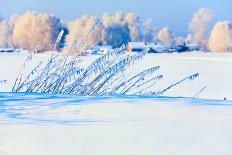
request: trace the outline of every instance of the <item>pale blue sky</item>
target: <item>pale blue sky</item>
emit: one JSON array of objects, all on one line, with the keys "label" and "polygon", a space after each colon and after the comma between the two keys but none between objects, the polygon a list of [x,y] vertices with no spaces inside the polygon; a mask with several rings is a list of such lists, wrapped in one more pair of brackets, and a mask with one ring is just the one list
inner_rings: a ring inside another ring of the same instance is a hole
[{"label": "pale blue sky", "polygon": [[54,13],[65,21],[69,21],[74,19],[83,15],[95,15],[99,16],[104,12],[108,12],[112,13],[118,11],[129,12],[133,12],[139,16],[143,19],[152,18],[154,23],[154,27],[159,28],[163,26],[167,26],[171,28],[177,36],[187,34],[188,28],[188,23],[191,18],[193,13],[197,10],[202,7],[207,7],[212,10],[214,15],[213,22],[220,20],[228,20],[232,21],[232,0],[55,0],[1,0],[0,5],[0,13],[2,17],[8,19],[10,15],[17,14],[22,14],[28,11],[35,11],[49,13]]}]

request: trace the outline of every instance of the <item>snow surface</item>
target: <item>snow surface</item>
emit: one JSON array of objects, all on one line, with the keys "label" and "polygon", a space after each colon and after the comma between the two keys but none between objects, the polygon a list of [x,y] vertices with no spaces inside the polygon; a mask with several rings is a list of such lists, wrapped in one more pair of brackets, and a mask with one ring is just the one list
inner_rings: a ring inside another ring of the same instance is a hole
[{"label": "snow surface", "polygon": [[[192,81],[187,81],[182,84],[177,86],[166,93],[165,96],[173,96],[192,97],[196,95],[202,88],[207,87],[196,97],[201,98],[218,99],[222,99],[226,98],[232,100],[232,79],[231,81],[232,73],[232,53],[214,53],[192,52],[186,53],[158,54],[147,54],[140,62],[130,69],[129,74],[133,75],[151,67],[155,66],[159,66],[161,67],[157,74],[158,75],[162,74],[165,77],[160,81],[157,84],[154,88],[154,90],[159,90],[163,89],[172,84],[194,73],[199,73],[200,76],[196,79]],[[0,80],[7,80],[7,84],[3,85],[2,83],[0,86],[0,92],[10,92],[14,82],[21,67],[27,56],[26,52],[22,54],[14,53],[16,54],[0,54]],[[46,62],[50,55],[48,52],[47,54],[40,54],[35,57],[31,63],[27,66],[26,70],[30,71],[42,60]],[[94,59],[99,56],[94,55],[90,55],[82,58],[80,62],[80,66],[85,67],[91,64]]]},{"label": "snow surface", "polygon": [[[111,155],[197,155],[232,155],[232,150],[231,146],[232,140],[232,93],[232,84],[231,80],[232,72],[232,53],[221,54],[194,52],[195,53],[169,54],[149,54],[138,64],[134,68],[130,70],[132,74],[159,64],[161,68],[158,74],[162,74],[166,77],[157,85],[157,89],[163,88],[193,73],[198,72],[201,76],[193,81],[187,81],[166,93],[164,97],[141,96],[84,96],[70,95],[9,93],[0,93],[0,155]],[[16,76],[27,55],[16,53],[14,54],[0,54],[0,80],[8,80],[6,84],[0,84],[0,92],[9,92]],[[83,59],[79,64],[86,67],[96,56],[83,57]],[[37,55],[31,67],[41,60],[47,59],[49,55]],[[203,86],[207,86],[205,90],[196,98],[192,98]],[[221,100],[226,97],[228,100]],[[176,96],[174,97],[165,97],[166,96]]]},{"label": "snow surface", "polygon": [[44,94],[17,94],[1,93],[0,116],[0,138],[0,155],[74,155],[78,154],[85,155],[139,155],[143,154],[150,155],[156,154],[167,155],[194,155],[198,154],[207,155],[231,155],[232,151],[231,145],[232,139],[232,101],[204,100],[185,98],[152,97],[146,96],[141,97],[135,96],[102,96],[104,97],[90,96],[50,95]]}]

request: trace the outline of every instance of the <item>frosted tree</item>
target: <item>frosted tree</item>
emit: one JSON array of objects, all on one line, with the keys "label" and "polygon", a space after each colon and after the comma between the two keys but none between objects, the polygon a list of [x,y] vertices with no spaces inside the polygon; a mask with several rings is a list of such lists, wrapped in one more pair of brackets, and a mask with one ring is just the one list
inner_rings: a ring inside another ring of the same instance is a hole
[{"label": "frosted tree", "polygon": [[132,13],[130,13],[126,15],[125,19],[127,22],[129,27],[130,33],[131,42],[132,41],[140,41],[142,39],[142,35],[140,27],[141,23],[139,17]]},{"label": "frosted tree", "polygon": [[232,52],[232,26],[229,21],[224,21],[216,23],[211,33],[209,41],[209,49],[214,52],[224,52],[228,51]]},{"label": "frosted tree", "polygon": [[8,47],[9,32],[7,31],[9,31],[8,26],[8,24],[4,21],[0,21],[0,47]]},{"label": "frosted tree", "polygon": [[189,24],[189,29],[193,35],[193,42],[198,44],[204,49],[208,48],[207,47],[208,39],[209,36],[208,25],[212,18],[212,14],[210,10],[207,8],[200,8],[195,14],[194,12],[191,22]]},{"label": "frosted tree", "polygon": [[155,37],[155,33],[152,22],[152,19],[150,19],[146,20],[143,24],[143,40],[146,42],[150,42],[154,41]]},{"label": "frosted tree", "polygon": [[189,33],[185,39],[184,41],[187,43],[192,43],[193,41],[193,37],[191,33]]},{"label": "frosted tree", "polygon": [[172,31],[168,29],[170,28],[167,27],[162,28],[158,33],[158,36],[157,37],[160,42],[164,45],[168,47],[172,46],[174,43],[174,39]]},{"label": "frosted tree", "polygon": [[[84,38],[86,38],[86,42],[89,45],[85,48],[90,48],[97,45],[111,45],[114,47],[118,47],[127,42],[130,41],[130,34],[129,25],[125,18],[126,16],[123,12],[118,12],[114,14],[113,15],[105,13],[103,15],[100,21],[95,26],[94,25],[95,23],[97,19],[95,16],[84,16],[81,18],[71,22],[68,25],[69,34],[66,38],[66,47],[70,47],[72,44],[75,39],[77,42],[77,47],[81,44]],[[90,31],[89,33],[90,29],[94,26],[94,28],[91,32]],[[88,33],[88,37],[87,38],[85,37]]]},{"label": "frosted tree", "polygon": [[114,15],[110,16],[112,19],[111,23],[112,22],[113,22],[120,25],[124,25],[126,21],[125,20],[126,14],[122,12],[116,12]]},{"label": "frosted tree", "polygon": [[8,47],[13,47],[12,44],[12,33],[11,33],[13,29],[9,23],[5,21],[0,17],[0,47],[5,47],[3,48]]},{"label": "frosted tree", "polygon": [[11,31],[13,32],[14,29],[16,24],[20,18],[20,16],[18,15],[13,15],[12,17],[11,15],[9,22],[8,20],[8,25]]},{"label": "frosted tree", "polygon": [[128,42],[129,40],[129,34],[128,36],[129,31],[128,27],[126,25],[112,24],[109,26],[104,28],[103,32],[102,33],[102,43],[105,45],[111,45],[115,48],[116,47],[122,46],[121,45]]},{"label": "frosted tree", "polygon": [[11,16],[9,21],[4,23],[5,27],[4,31],[5,35],[5,42],[6,40],[5,45],[7,47],[16,47],[13,41],[13,37],[12,39],[14,28],[15,28],[15,24],[16,24],[19,18],[19,17],[18,15],[15,15]]},{"label": "frosted tree", "polygon": [[84,16],[81,18],[71,22],[68,25],[68,29],[69,33],[66,39],[66,47],[70,47],[75,39],[77,42],[77,46],[81,44],[86,35],[89,34],[86,42],[90,45],[86,48],[90,48],[97,45],[111,45],[114,47],[119,47],[124,44],[130,41],[154,41],[155,32],[152,25],[152,20],[150,19],[144,22],[142,27],[141,22],[138,16],[137,16],[132,13],[127,14],[122,12],[117,12],[113,14],[104,13],[101,18],[99,23],[95,26],[94,30],[89,33],[89,31],[95,23],[97,18],[94,16]]},{"label": "frosted tree", "polygon": [[39,45],[41,51],[50,50],[52,49],[52,45],[55,43],[57,35],[62,28],[62,26],[61,22],[58,18],[53,15],[51,15],[40,13],[32,12],[28,12],[23,15],[17,18],[17,22],[12,23],[14,26],[13,35],[12,35],[14,46],[30,50],[34,49],[35,47]]},{"label": "frosted tree", "polygon": [[122,12],[118,12],[113,15],[107,14],[105,13],[102,17],[103,30],[102,31],[102,43],[105,45],[111,45],[114,47],[118,47],[125,43],[129,42],[131,40],[130,36],[130,32],[129,25],[125,19],[125,14],[121,13]]},{"label": "frosted tree", "polygon": [[[87,46],[87,47],[91,47],[99,44],[101,40],[101,35],[102,27],[100,23],[97,23],[96,25],[97,17],[95,16],[82,16],[82,17],[83,18],[77,19],[69,23],[68,26],[69,33],[67,37],[66,38],[66,44],[69,48],[71,46],[74,40],[76,40],[77,44],[77,46],[76,48],[80,47],[84,41],[89,44]],[[91,31],[91,29],[93,26],[95,30]]]}]

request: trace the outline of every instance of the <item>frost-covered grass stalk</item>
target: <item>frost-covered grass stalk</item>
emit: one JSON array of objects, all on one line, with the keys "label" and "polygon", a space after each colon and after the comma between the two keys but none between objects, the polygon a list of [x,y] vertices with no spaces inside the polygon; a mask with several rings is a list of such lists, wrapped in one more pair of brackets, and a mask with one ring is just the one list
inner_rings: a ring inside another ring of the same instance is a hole
[{"label": "frost-covered grass stalk", "polygon": [[13,86],[12,90],[13,92],[17,90],[15,89],[18,88],[20,84],[25,83],[30,77],[38,68],[39,67],[37,67],[31,71],[31,73],[27,75],[27,78],[22,82],[23,75],[25,70],[26,65],[27,65],[32,61],[33,57],[35,54],[36,53],[38,52],[38,46],[40,45],[37,45],[35,49],[30,53],[29,54],[23,64],[18,74]]},{"label": "frost-covered grass stalk", "polygon": [[[183,79],[171,85],[164,89],[157,92],[152,91],[152,87],[155,87],[157,82],[163,78],[163,75],[157,75],[157,70],[161,69],[158,65],[143,71],[136,75],[132,76],[127,75],[127,74],[132,66],[137,63],[144,57],[148,50],[147,49],[139,53],[133,55],[126,53],[126,49],[124,45],[122,47],[108,52],[107,54],[98,58],[94,61],[86,68],[80,68],[76,60],[80,58],[73,57],[68,54],[62,59],[58,57],[53,57],[50,61],[50,58],[48,62],[44,67],[40,68],[42,62],[37,65],[29,74],[16,85],[13,92],[35,92],[48,93],[71,94],[99,95],[119,94],[126,95],[146,95],[144,94],[162,95],[168,90],[180,84],[189,79],[194,80],[198,75],[198,73],[194,74]],[[35,71],[35,75],[33,74]]]},{"label": "frost-covered grass stalk", "polygon": [[179,81],[172,84],[166,88],[158,92],[159,95],[162,95],[163,94],[172,88],[182,83],[187,80],[193,80],[199,76],[199,73],[194,73],[196,74],[193,74]]},{"label": "frost-covered grass stalk", "polygon": [[[80,68],[77,62],[80,58],[81,53],[85,52],[87,44],[86,42],[87,38],[98,22],[98,19],[86,36],[78,47],[78,49],[73,49],[77,45],[75,40],[67,53],[63,58],[54,55],[54,51],[62,36],[63,32],[60,33],[54,46],[53,51],[47,63],[41,62],[27,75],[24,74],[24,67],[28,64],[28,60],[26,60],[15,81],[12,92],[34,92],[47,93],[70,94],[100,95],[118,94],[127,95],[125,94],[134,95],[146,95],[144,94],[163,95],[168,90],[188,79],[195,79],[198,75],[198,73],[192,75],[171,85],[164,89],[157,92],[153,91],[152,87],[155,87],[157,82],[163,78],[163,75],[157,75],[157,71],[161,67],[155,66],[143,71],[132,77],[127,74],[131,68],[143,58],[148,51],[148,49],[136,54],[132,55],[126,52],[126,46],[124,45],[119,48],[113,50],[93,61],[90,65],[85,68]],[[71,55],[70,51],[75,51],[76,55]]]}]

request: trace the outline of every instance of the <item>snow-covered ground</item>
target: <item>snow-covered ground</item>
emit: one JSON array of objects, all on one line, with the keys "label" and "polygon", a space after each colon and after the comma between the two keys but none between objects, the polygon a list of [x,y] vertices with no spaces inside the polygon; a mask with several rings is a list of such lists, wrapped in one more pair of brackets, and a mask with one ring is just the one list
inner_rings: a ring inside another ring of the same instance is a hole
[{"label": "snow-covered ground", "polygon": [[[201,75],[193,81],[188,81],[174,88],[165,94],[165,96],[176,96],[172,97],[132,96],[83,96],[69,95],[8,93],[0,93],[0,155],[74,155],[78,154],[85,155],[152,155],[156,154],[163,155],[232,155],[232,150],[231,146],[232,140],[232,83],[231,79],[232,73],[232,54],[196,53],[150,54],[146,55],[144,59],[131,70],[132,74],[153,66],[160,65],[162,69],[156,74],[162,74],[166,77],[155,88],[160,89],[189,75],[197,72]],[[0,85],[0,92],[9,92],[11,87],[19,69],[27,55],[18,53],[12,54],[3,54],[0,54],[0,80],[8,79],[7,83]],[[81,65],[85,66],[93,60],[95,56],[83,58]],[[41,55],[34,58],[35,63],[48,58],[48,55]],[[205,86],[207,87],[196,98],[192,98],[195,94]],[[227,97],[227,101],[222,99]]]},{"label": "snow-covered ground", "polygon": [[88,96],[73,96],[36,94],[30,95],[1,93],[0,119],[0,155],[74,155],[78,154],[85,155],[139,155],[143,154],[150,155],[156,154],[165,155],[232,155],[232,150],[231,146],[232,138],[232,101],[200,100],[188,98],[161,98],[149,97],[127,96],[110,96],[106,97]]},{"label": "snow-covered ground", "polygon": [[[172,84],[194,73],[199,73],[199,77],[192,81],[187,81],[182,84],[177,86],[166,93],[165,96],[173,96],[192,97],[203,88],[206,88],[196,97],[200,98],[221,99],[226,98],[232,100],[232,79],[231,81],[232,73],[232,53],[213,53],[193,52],[191,53],[183,53],[161,54],[148,54],[137,64],[132,67],[129,72],[132,75],[154,66],[159,66],[161,67],[157,74],[158,75],[162,74],[165,77],[155,85],[154,90],[158,90],[163,89]],[[9,92],[11,89],[19,71],[21,67],[27,56],[26,52],[22,54],[18,53],[12,54],[0,54],[0,80],[7,80],[7,84],[0,84],[0,92]],[[49,58],[50,54],[39,54],[33,59],[27,67],[30,72],[41,60],[45,61]],[[80,63],[80,66],[85,67],[90,64],[98,56],[94,55],[88,55],[90,56],[83,57]]]}]

